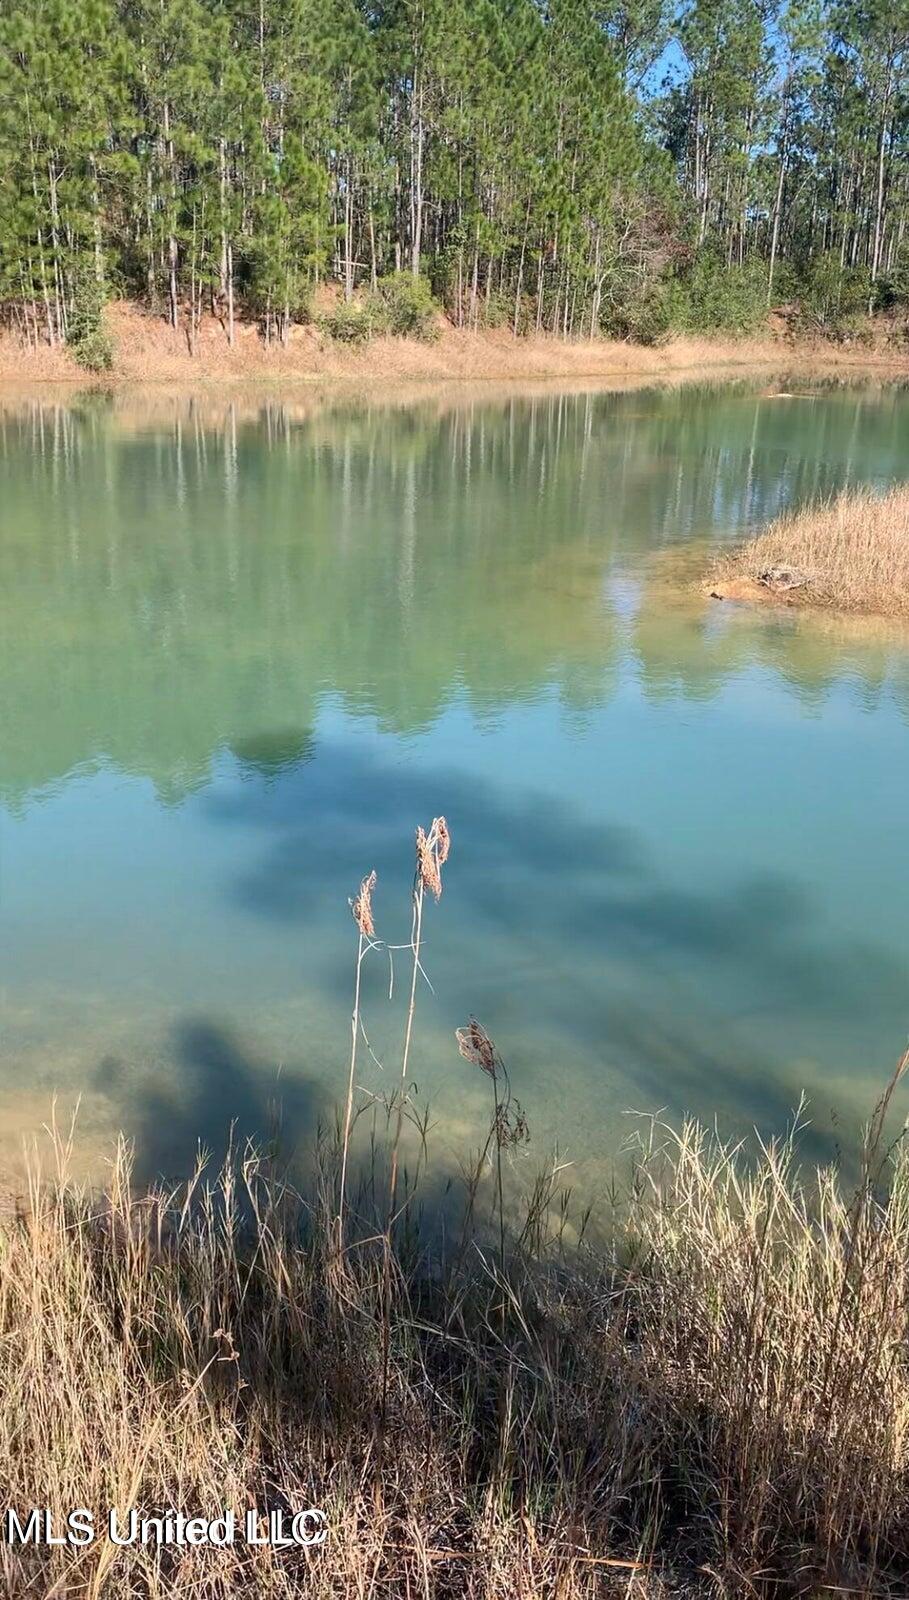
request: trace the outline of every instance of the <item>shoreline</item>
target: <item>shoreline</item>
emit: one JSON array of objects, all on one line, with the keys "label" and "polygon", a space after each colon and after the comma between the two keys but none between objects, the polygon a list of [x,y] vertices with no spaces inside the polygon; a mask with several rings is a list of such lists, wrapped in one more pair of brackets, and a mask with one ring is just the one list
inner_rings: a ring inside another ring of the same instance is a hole
[{"label": "shoreline", "polygon": [[783,513],[750,538],[714,560],[701,581],[711,599],[736,601],[754,606],[782,606],[795,610],[853,615],[868,619],[881,618],[904,624],[909,621],[909,560],[905,538],[909,504],[909,490],[899,483],[884,490],[845,488],[833,499],[822,500]]},{"label": "shoreline", "polygon": [[196,356],[190,355],[184,333],[133,305],[118,301],[107,308],[106,321],[116,349],[113,369],[96,373],[80,367],[66,348],[29,350],[8,335],[0,339],[0,391],[49,386],[100,390],[149,385],[249,383],[352,384],[373,390],[384,384],[469,384],[574,382],[593,385],[707,376],[759,370],[778,371],[796,367],[802,372],[874,374],[909,379],[909,358],[865,349],[858,351],[819,341],[790,341],[776,337],[680,336],[656,347],[607,340],[571,341],[545,335],[515,339],[508,330],[466,331],[445,325],[434,343],[382,336],[356,347],[336,343],[311,324],[294,327],[288,345],[265,345],[255,324],[238,324],[235,348],[231,349],[218,319],[203,318]]},{"label": "shoreline", "polygon": [[891,1076],[862,1147],[874,1183],[851,1190],[838,1167],[802,1170],[795,1125],[751,1165],[715,1132],[689,1121],[677,1133],[658,1121],[639,1148],[636,1179],[613,1193],[606,1223],[576,1210],[555,1169],[503,1196],[482,1150],[449,1186],[448,1227],[430,1213],[399,1232],[387,1221],[388,1130],[371,1155],[358,1150],[344,1198],[341,1132],[322,1146],[310,1184],[300,1190],[264,1153],[236,1151],[174,1186],[136,1184],[130,1150],[119,1143],[99,1190],[72,1183],[67,1142],[52,1131],[46,1167],[35,1154],[25,1202],[1,1217],[6,1325],[0,1367],[7,1404],[0,1440],[11,1592],[153,1594],[173,1575],[171,1547],[217,1546],[224,1595],[280,1598],[298,1592],[299,1567],[276,1565],[270,1548],[326,1544],[326,1556],[306,1568],[305,1591],[318,1600],[366,1590],[471,1596],[471,1573],[496,1575],[495,1592],[619,1600],[633,1578],[641,1600],[707,1596],[699,1577],[715,1568],[732,1577],[752,1565],[784,1596],[805,1592],[789,1580],[795,1563],[824,1590],[855,1574],[847,1593],[886,1593],[909,1557],[904,1518],[909,1372],[902,1356],[909,1229],[902,1204],[909,1156],[884,1140],[884,1113],[906,1070],[907,1054]]},{"label": "shoreline", "polygon": [[822,619],[841,624],[852,624],[859,634],[866,630],[887,630],[901,646],[909,645],[909,615],[896,611],[888,611],[877,606],[866,608],[856,605],[848,605],[805,593],[801,590],[785,591],[777,590],[747,576],[711,577],[709,571],[694,586],[695,593],[707,600],[746,609],[753,613],[777,614],[782,612],[816,621]]}]

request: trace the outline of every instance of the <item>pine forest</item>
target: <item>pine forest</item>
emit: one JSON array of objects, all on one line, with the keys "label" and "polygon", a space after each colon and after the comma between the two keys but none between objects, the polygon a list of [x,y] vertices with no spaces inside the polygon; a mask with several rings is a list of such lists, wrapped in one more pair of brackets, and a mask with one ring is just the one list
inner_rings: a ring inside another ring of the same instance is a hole
[{"label": "pine forest", "polygon": [[669,331],[755,330],[773,307],[796,305],[804,326],[830,335],[909,300],[909,0],[693,0],[679,7],[661,0],[128,0],[5,0],[0,19],[0,307],[4,321],[32,344],[68,342],[91,352],[106,299],[130,298],[184,330],[191,350],[202,315],[215,312],[231,344],[239,318],[256,318],[266,340],[286,339],[293,323],[310,319],[320,285],[336,295],[331,332],[354,340],[379,325],[419,334],[436,305],[459,327],[500,327],[580,338],[602,334],[654,342]]}]

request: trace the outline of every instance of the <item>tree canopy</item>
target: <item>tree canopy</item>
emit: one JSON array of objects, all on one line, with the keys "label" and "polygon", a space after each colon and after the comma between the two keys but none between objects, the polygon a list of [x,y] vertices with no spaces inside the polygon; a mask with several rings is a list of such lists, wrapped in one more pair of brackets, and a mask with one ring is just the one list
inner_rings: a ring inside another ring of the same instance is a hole
[{"label": "tree canopy", "polygon": [[909,296],[909,0],[445,0],[173,0],[8,0],[0,16],[0,307],[28,340],[91,345],[104,298],[118,294],[140,299],[195,339],[204,309],[216,312],[232,342],[236,315],[255,315],[266,338],[280,338],[308,312],[316,284],[333,282],[346,302],[386,284],[385,305],[406,274],[424,279],[456,323],[585,336],[603,332],[649,339],[670,328],[756,327],[770,304],[797,298],[804,316],[822,329]]}]

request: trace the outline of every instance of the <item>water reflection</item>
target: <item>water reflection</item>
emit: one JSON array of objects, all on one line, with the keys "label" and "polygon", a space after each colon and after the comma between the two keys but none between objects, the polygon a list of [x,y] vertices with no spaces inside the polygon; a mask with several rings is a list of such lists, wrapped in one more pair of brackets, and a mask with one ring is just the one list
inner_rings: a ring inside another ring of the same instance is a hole
[{"label": "water reflection", "polygon": [[[556,1135],[592,1164],[629,1105],[723,1113],[731,1123],[778,1127],[803,1086],[854,1118],[906,1025],[909,919],[891,892],[909,861],[902,817],[909,660],[898,632],[713,606],[685,585],[710,546],[796,502],[854,479],[883,482],[905,469],[909,402],[898,390],[836,388],[783,400],[746,384],[630,393],[433,399],[402,409],[241,398],[28,402],[1,413],[0,675],[3,697],[4,1116],[18,1131],[49,1088],[86,1089],[90,1129],[123,1124],[138,1137],[145,1168],[183,1160],[198,1134],[218,1140],[231,1116],[259,1128],[278,1089],[297,1132],[325,1113],[339,1068],[350,978],[346,897],[361,871],[376,865],[396,935],[404,935],[411,825],[444,807],[456,830],[457,858],[431,948],[434,987],[420,1031],[422,1072],[453,1145],[472,1130],[484,1097],[452,1067],[451,1029],[475,1009],[514,1063],[538,1134]],[[376,1054],[393,1058],[400,1019],[392,1005],[376,1019]],[[369,978],[379,1008],[388,973]]]}]

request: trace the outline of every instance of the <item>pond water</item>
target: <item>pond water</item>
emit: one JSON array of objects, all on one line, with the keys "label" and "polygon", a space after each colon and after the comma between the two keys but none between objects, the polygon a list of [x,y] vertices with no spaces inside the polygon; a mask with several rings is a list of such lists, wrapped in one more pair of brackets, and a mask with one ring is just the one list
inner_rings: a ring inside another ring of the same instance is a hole
[{"label": "pond water", "polygon": [[[729,1131],[781,1131],[804,1090],[817,1151],[828,1151],[866,1115],[909,1027],[909,655],[898,632],[711,603],[685,585],[710,547],[843,482],[909,476],[909,395],[883,387],[786,389],[768,382],[616,393],[443,394],[389,407],[266,394],[8,400],[0,418],[0,852],[0,1131],[4,1149],[79,1096],[82,1143],[100,1152],[117,1127],[136,1139],[142,1175],[185,1168],[199,1138],[219,1145],[231,1121],[296,1142],[328,1115],[345,1082],[356,934],[347,903],[363,873],[377,869],[376,932],[391,944],[407,941],[414,827],[444,811],[454,839],[443,900],[426,911],[426,974],[415,1027],[414,1078],[447,1152],[464,1156],[487,1114],[488,1081],[458,1057],[452,1030],[476,1013],[505,1056],[539,1154],[555,1143],[583,1180],[629,1132],[628,1110],[717,1117]],[[406,999],[405,956],[398,954],[392,999],[386,956],[366,961],[360,1083],[374,1092],[394,1087]]]}]

